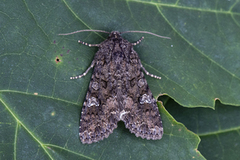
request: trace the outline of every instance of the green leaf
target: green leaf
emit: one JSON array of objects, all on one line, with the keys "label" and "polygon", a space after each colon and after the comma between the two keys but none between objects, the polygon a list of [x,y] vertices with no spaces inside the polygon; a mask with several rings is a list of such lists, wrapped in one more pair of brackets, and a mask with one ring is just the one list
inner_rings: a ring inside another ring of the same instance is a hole
[{"label": "green leaf", "polygon": [[130,133],[128,129],[125,128],[123,122],[120,122],[117,129],[106,139],[97,143],[83,145],[80,141],[78,135],[78,130],[80,107],[76,104],[59,100],[49,97],[32,95],[27,93],[18,93],[9,91],[1,94],[1,110],[0,114],[1,128],[0,133],[2,142],[0,146],[3,159],[13,159],[13,157],[19,159],[104,159],[169,159],[204,159],[197,150],[197,146],[199,142],[199,138],[194,134],[186,129],[183,125],[176,122],[166,111],[161,105],[160,109],[164,123],[164,135],[162,139],[157,141],[143,139],[135,137],[135,135]]},{"label": "green leaf", "polygon": [[[180,104],[187,107],[194,107],[198,106],[213,107],[216,97],[226,104],[239,105],[240,98],[239,89],[239,51],[238,4],[231,1],[221,2],[217,1],[201,2],[193,0],[185,1],[116,1],[105,0],[101,1],[52,1],[48,0],[38,1],[25,0],[23,1],[0,1],[0,31],[1,35],[0,44],[0,127],[1,142],[0,147],[2,159],[84,159],[131,158],[145,159],[159,157],[165,159],[203,159],[200,153],[196,151],[199,140],[195,135],[188,131],[184,127],[173,120],[170,115],[161,108],[165,133],[163,139],[158,141],[148,141],[137,138],[133,135],[120,123],[118,129],[108,138],[101,142],[90,145],[82,145],[78,140],[78,125],[81,107],[89,84],[91,73],[79,80],[70,80],[69,77],[83,73],[89,66],[97,50],[77,43],[78,39],[90,43],[99,43],[108,38],[106,34],[89,32],[66,36],[59,36],[58,33],[66,33],[83,29],[99,29],[109,31],[117,30],[121,31],[138,30],[147,31],[172,38],[171,40],[158,38],[151,35],[136,33],[123,34],[123,37],[131,42],[137,41],[141,36],[145,37],[142,43],[134,48],[137,52],[145,68],[151,73],[162,77],[162,81],[146,76],[149,85],[155,97],[160,94],[166,94],[173,98]],[[54,62],[57,56],[61,62]]]},{"label": "green leaf", "polygon": [[240,119],[239,115],[240,111],[240,107],[238,106],[223,105],[218,101],[216,101],[216,106],[214,110],[207,108],[185,108],[180,106],[175,102],[171,99],[165,100],[165,104],[166,108],[178,121],[183,123],[190,130],[194,132],[200,136],[201,142],[199,146],[199,150],[207,159],[230,160],[236,160],[240,155],[239,151],[240,149],[240,141],[239,137],[240,125]]}]

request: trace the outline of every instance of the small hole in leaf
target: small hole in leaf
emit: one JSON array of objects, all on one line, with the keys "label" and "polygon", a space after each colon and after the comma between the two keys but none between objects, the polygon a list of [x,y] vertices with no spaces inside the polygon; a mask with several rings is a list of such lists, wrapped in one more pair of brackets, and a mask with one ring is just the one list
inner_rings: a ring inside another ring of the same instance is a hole
[{"label": "small hole in leaf", "polygon": [[56,64],[57,63],[61,62],[61,61],[58,57],[58,55],[55,59]]}]

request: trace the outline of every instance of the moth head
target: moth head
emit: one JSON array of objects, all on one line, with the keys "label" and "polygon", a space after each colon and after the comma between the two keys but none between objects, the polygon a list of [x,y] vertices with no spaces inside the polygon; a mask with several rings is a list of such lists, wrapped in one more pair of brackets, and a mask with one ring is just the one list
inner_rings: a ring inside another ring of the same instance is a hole
[{"label": "moth head", "polygon": [[121,38],[121,33],[117,31],[112,31],[109,36],[110,39],[121,39],[122,37]]}]

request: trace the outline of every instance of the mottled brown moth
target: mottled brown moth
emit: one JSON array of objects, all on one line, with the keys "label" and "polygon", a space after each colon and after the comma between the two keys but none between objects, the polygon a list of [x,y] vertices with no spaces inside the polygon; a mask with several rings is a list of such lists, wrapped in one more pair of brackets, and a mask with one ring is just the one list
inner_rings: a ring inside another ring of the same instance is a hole
[{"label": "mottled brown moth", "polygon": [[[157,104],[151,92],[144,76],[143,71],[148,75],[158,79],[162,78],[149,73],[143,66],[136,52],[133,47],[142,41],[143,37],[135,43],[131,43],[121,37],[121,34],[129,32],[135,32],[146,33],[160,37],[171,39],[167,37],[160,36],[150,32],[142,31],[133,31],[121,32],[114,31],[109,34],[109,38],[99,44],[89,44],[79,40],[78,42],[90,47],[95,46],[99,48],[89,68],[81,75],[69,78],[72,79],[77,79],[86,75],[91,68],[94,68],[89,86],[82,109],[79,130],[79,135],[81,142],[90,144],[93,142],[97,142],[109,136],[117,126],[118,121],[123,121],[128,129],[138,137],[155,140],[162,138],[163,132],[163,127]],[[68,35],[80,32],[91,31],[109,33],[109,32],[98,30],[82,30],[60,35]]]}]

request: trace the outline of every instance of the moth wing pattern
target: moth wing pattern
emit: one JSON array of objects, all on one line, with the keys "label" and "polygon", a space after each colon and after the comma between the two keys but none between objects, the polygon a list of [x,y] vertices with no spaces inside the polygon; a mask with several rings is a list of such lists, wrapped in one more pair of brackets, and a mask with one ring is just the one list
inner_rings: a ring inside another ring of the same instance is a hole
[{"label": "moth wing pattern", "polygon": [[125,90],[128,92],[124,96],[123,105],[121,111],[119,115],[119,119],[123,121],[128,129],[138,137],[155,140],[157,139],[161,139],[163,134],[163,128],[161,119],[156,101],[151,92],[148,85],[143,73],[141,69],[143,67],[136,51],[131,47],[129,52],[130,58],[130,63],[127,64],[126,71],[123,71],[129,74],[127,79],[126,77],[126,82],[122,83],[127,84]]},{"label": "moth wing pattern", "polygon": [[100,49],[96,54],[94,61],[96,62],[95,65],[87,93],[82,109],[80,121],[79,134],[81,142],[84,143],[90,144],[93,142],[98,142],[98,141],[108,137],[113,131],[117,126],[118,119],[117,115],[119,114],[119,108],[118,103],[116,97],[111,95],[114,95],[112,87],[114,84],[109,80],[108,73],[108,67],[109,69],[108,63],[105,63],[106,61],[105,57],[102,54]]},{"label": "moth wing pattern", "polygon": [[[122,120],[127,128],[138,137],[155,140],[158,139],[162,139],[163,131],[162,123],[157,104],[152,94],[142,71],[140,70],[143,69],[149,76],[149,74],[143,67],[136,51],[134,51],[133,46],[139,43],[141,40],[133,44],[122,38],[119,32],[112,32],[107,40],[98,45],[99,49],[95,56],[90,68],[94,67],[88,90],[82,109],[80,121],[79,134],[82,143],[86,143],[89,144],[93,142],[97,142],[109,136],[117,126],[118,121]],[[75,78],[80,78],[88,73],[89,67],[84,74]],[[158,76],[150,75],[156,78]],[[81,43],[86,45],[86,43],[82,42]]]},{"label": "moth wing pattern", "polygon": [[[139,77],[136,81],[138,93],[134,95],[136,96],[130,97],[130,96],[125,99],[123,103],[124,107],[120,114],[120,118],[125,124],[126,128],[127,128],[138,137],[155,140],[157,139],[161,139],[163,134],[163,128],[161,119],[156,101],[151,92],[148,85],[146,80],[144,77],[143,72],[141,72]],[[129,89],[133,89],[134,91],[134,88]]]}]

